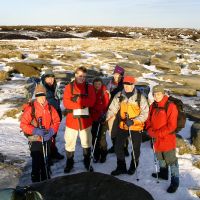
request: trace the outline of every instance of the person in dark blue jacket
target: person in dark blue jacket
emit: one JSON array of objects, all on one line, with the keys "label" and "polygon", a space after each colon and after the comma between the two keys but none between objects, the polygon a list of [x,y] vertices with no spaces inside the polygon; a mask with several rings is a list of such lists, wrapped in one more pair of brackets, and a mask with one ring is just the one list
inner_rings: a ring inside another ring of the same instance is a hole
[{"label": "person in dark blue jacket", "polygon": [[[57,82],[56,82],[54,73],[50,70],[48,70],[42,75],[41,80],[42,85],[45,87],[46,91],[46,98],[49,104],[53,106],[55,108],[59,115],[60,119],[61,122],[62,118],[62,112],[60,107],[61,93],[59,89],[58,90]],[[52,141],[51,150],[51,158],[54,159],[59,160],[64,159],[64,156],[59,153],[57,148],[55,144],[56,142],[56,138],[55,136]],[[58,134],[54,135],[56,136]]]}]

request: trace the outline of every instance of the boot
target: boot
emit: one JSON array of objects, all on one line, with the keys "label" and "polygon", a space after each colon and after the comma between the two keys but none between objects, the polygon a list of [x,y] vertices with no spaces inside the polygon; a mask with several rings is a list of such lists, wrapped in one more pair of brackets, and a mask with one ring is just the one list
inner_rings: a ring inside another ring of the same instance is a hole
[{"label": "boot", "polygon": [[100,156],[101,155],[100,159],[100,163],[104,163],[106,161],[107,151],[108,150],[101,150]]},{"label": "boot", "polygon": [[179,168],[178,161],[174,162],[176,163],[170,165],[171,177],[171,183],[168,189],[167,190],[168,193],[172,193],[176,192],[177,188],[178,190],[179,184]]},{"label": "boot", "polygon": [[128,157],[129,155],[128,147],[124,147],[124,153],[125,157]]},{"label": "boot", "polygon": [[139,161],[136,161],[136,168],[135,165],[134,161],[132,158],[130,165],[129,170],[128,168],[128,173],[129,175],[133,175],[135,173],[136,169],[139,164]]},{"label": "boot", "polygon": [[55,143],[56,142],[55,139],[57,137],[53,137],[51,142],[50,151],[51,152],[50,155],[51,159],[55,161],[64,159],[64,156],[59,153]]},{"label": "boot", "polygon": [[[164,168],[160,168],[160,172],[158,172],[158,178],[165,180],[168,180],[168,167]],[[157,173],[152,173],[152,177],[157,178]]]},{"label": "boot", "polygon": [[58,150],[54,152],[52,152],[51,157],[53,160],[60,160],[64,159],[64,156],[58,152]]},{"label": "boot", "polygon": [[112,170],[111,175],[116,176],[122,174],[127,174],[127,172],[125,160],[117,160],[117,167],[113,172]]},{"label": "boot", "polygon": [[175,193],[179,186],[179,177],[176,177],[172,176],[171,179],[171,183],[167,190],[168,193]]},{"label": "boot", "polygon": [[36,182],[40,182],[40,175],[38,174],[34,174],[32,171],[31,175],[31,179],[33,183]]},{"label": "boot", "polygon": [[74,158],[73,160],[74,156],[74,152],[66,152],[67,157],[66,166],[64,170],[64,173],[70,173],[71,169],[72,170],[74,163]]},{"label": "boot", "polygon": [[108,153],[114,153],[115,152],[114,147],[115,149],[114,145],[115,146],[116,139],[114,138],[112,138],[112,146],[109,150],[108,148]]},{"label": "boot", "polygon": [[90,163],[91,161],[91,156],[90,158],[91,152],[91,148],[83,148],[84,161],[84,165],[87,170],[88,171],[93,172],[94,171],[93,168]]}]

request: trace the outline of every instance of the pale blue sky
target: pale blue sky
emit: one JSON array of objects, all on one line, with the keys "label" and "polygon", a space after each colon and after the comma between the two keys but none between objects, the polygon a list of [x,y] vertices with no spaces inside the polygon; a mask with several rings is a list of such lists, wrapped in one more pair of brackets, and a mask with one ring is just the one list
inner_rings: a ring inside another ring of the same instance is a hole
[{"label": "pale blue sky", "polygon": [[200,28],[200,0],[2,0],[0,4],[0,25],[95,25],[126,26],[161,27]]}]

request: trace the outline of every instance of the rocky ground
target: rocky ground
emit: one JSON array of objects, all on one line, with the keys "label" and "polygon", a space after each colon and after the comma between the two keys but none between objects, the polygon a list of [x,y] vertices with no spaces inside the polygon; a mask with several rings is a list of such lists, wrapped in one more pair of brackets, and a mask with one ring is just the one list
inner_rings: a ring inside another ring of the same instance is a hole
[{"label": "rocky ground", "polygon": [[[33,37],[34,41],[30,40],[0,40],[0,106],[1,110],[0,115],[1,123],[6,131],[10,129],[9,123],[5,125],[5,121],[11,117],[17,121],[21,111],[21,105],[26,101],[25,96],[25,86],[27,78],[33,76],[40,76],[41,72],[48,68],[53,69],[60,81],[59,82],[61,86],[63,81],[70,80],[73,70],[79,66],[84,66],[90,69],[90,75],[99,74],[106,76],[112,74],[113,68],[116,64],[123,66],[127,73],[137,77],[139,83],[145,83],[150,85],[150,87],[158,83],[162,83],[170,94],[176,95],[183,100],[188,118],[187,123],[192,124],[192,130],[188,129],[186,136],[183,137],[189,140],[178,139],[179,153],[182,154],[188,153],[195,156],[194,165],[199,167],[200,137],[200,103],[200,52],[199,31],[186,29],[151,29],[114,27],[81,27],[35,27],[34,31],[31,27],[15,27],[16,31],[11,27],[0,27],[0,39],[32,39],[28,37]],[[0,148],[1,156],[0,154],[1,171],[6,169],[9,176],[11,171],[16,172],[11,176],[18,177],[22,172],[23,167],[19,167],[15,171],[12,167],[20,166],[19,162],[23,163],[23,159],[18,158],[17,161],[11,156],[4,154],[5,150]],[[66,38],[66,34],[71,34],[70,38],[66,39],[37,39],[40,38]],[[150,95],[150,102],[153,97]],[[23,38],[25,34],[28,38]]]}]

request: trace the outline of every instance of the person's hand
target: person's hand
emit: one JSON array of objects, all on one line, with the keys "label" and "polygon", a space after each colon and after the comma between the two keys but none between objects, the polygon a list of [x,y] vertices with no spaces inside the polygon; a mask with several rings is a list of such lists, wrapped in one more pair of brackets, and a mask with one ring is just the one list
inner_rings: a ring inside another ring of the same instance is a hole
[{"label": "person's hand", "polygon": [[130,119],[127,119],[125,123],[128,127],[132,126],[134,123],[134,121]]},{"label": "person's hand", "polygon": [[43,139],[45,142],[50,140],[53,136],[55,134],[53,128],[50,128],[48,132],[43,136]]},{"label": "person's hand", "polygon": [[70,99],[74,102],[78,102],[77,101],[79,97],[79,95],[76,95]]},{"label": "person's hand", "polygon": [[35,135],[42,136],[43,137],[44,136],[46,131],[44,130],[46,129],[34,128],[32,134]]},{"label": "person's hand", "polygon": [[105,113],[101,115],[99,119],[100,124],[101,123],[104,123],[106,120],[106,113]]}]

